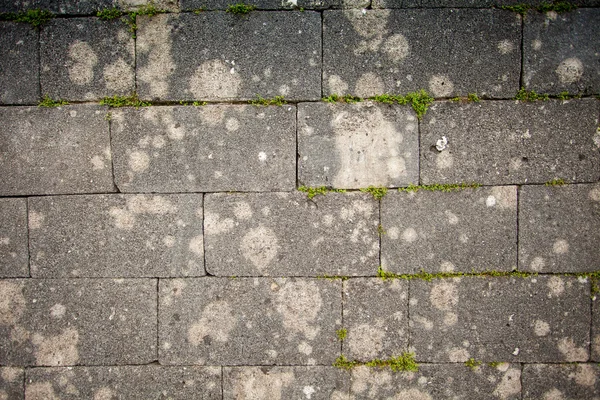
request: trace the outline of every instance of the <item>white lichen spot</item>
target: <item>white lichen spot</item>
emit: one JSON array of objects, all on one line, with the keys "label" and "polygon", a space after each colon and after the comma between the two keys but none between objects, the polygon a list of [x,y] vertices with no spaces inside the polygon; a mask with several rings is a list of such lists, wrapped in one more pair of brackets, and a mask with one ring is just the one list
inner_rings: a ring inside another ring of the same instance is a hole
[{"label": "white lichen spot", "polygon": [[386,32],[385,25],[390,15],[390,10],[385,9],[377,10],[376,12],[356,9],[349,9],[344,10],[344,14],[351,23],[353,28],[361,37],[369,39],[370,38],[380,37]]},{"label": "white lichen spot", "polygon": [[172,42],[171,33],[172,27],[169,23],[169,14],[159,14],[141,24],[137,36],[136,51],[141,55],[147,55],[147,64],[137,67],[137,77],[140,82],[149,86],[150,95],[154,97],[164,97],[168,95],[169,91],[169,79],[177,67],[172,56]]},{"label": "white lichen spot", "polygon": [[456,325],[458,321],[458,317],[457,314],[451,312],[444,314],[444,319],[443,321],[445,326],[452,326]]},{"label": "white lichen spot", "polygon": [[564,254],[568,253],[569,249],[569,243],[565,240],[559,239],[561,240],[556,240],[553,245],[553,252],[556,254]]},{"label": "white lichen spot", "polygon": [[237,202],[234,206],[234,213],[235,217],[239,220],[250,220],[252,217],[253,213],[249,203],[245,202]]},{"label": "white lichen spot", "polygon": [[409,52],[409,46],[408,42],[405,37],[401,34],[394,34],[386,39],[381,48],[384,54],[386,54],[389,59],[396,63],[401,61],[406,58]]},{"label": "white lichen spot", "polygon": [[448,223],[452,225],[454,225],[458,224],[459,220],[459,218],[454,213],[449,210],[445,210],[445,214],[448,219]]},{"label": "white lichen spot", "polygon": [[415,388],[411,388],[409,389],[403,390],[399,392],[392,398],[390,400],[433,400],[433,397],[429,394],[425,392],[419,390]]},{"label": "white lichen spot", "polygon": [[439,153],[436,158],[436,167],[439,169],[448,169],[452,167],[453,165],[453,157],[451,153],[447,151],[442,151],[444,152]]},{"label": "white lichen spot", "polygon": [[78,347],[79,336],[78,331],[73,328],[66,328],[62,333],[56,336],[45,338],[38,334],[34,334],[32,341],[36,349],[35,356],[37,365],[50,366],[63,366],[76,364],[79,359]]},{"label": "white lichen spot", "polygon": [[66,311],[66,307],[63,305],[58,303],[56,304],[50,308],[50,313],[51,317],[55,318],[60,319],[64,316]]},{"label": "white lichen spot", "polygon": [[266,162],[267,158],[267,154],[266,153],[261,151],[262,152],[259,152],[258,156],[258,160],[261,162]]},{"label": "white lichen spot", "polygon": [[377,95],[384,92],[385,88],[383,80],[376,74],[372,72],[369,72],[364,74],[357,80],[355,90],[356,95],[360,97],[368,97]]},{"label": "white lichen spot", "polygon": [[278,240],[273,231],[269,228],[260,225],[259,227],[251,229],[244,235],[240,244],[240,249],[243,255],[247,260],[251,261],[253,265],[262,271],[268,266],[277,254],[280,247],[278,244]]},{"label": "white lichen spot", "polygon": [[579,364],[576,366],[576,370],[574,374],[570,375],[575,381],[578,385],[590,387],[594,387],[597,379],[596,374],[596,370],[592,365],[588,364]]},{"label": "white lichen spot", "polygon": [[517,202],[516,187],[512,186],[496,186],[491,189],[491,194],[495,199],[495,205],[502,209],[516,210],[517,206]]},{"label": "white lichen spot", "polygon": [[148,168],[150,159],[146,152],[139,151],[135,151],[129,154],[129,166],[132,171],[136,172],[140,172],[144,171]]},{"label": "white lichen spot", "polygon": [[163,136],[159,135],[155,136],[154,136],[152,140],[152,145],[153,147],[158,149],[163,148],[166,142]]},{"label": "white lichen spot", "polygon": [[303,391],[304,394],[307,399],[311,399],[312,396],[315,392],[315,390],[313,386],[304,386]]},{"label": "white lichen spot", "polygon": [[113,400],[113,398],[117,396],[117,393],[116,393],[108,387],[102,387],[95,392],[93,400]]},{"label": "white lichen spot", "polygon": [[123,58],[119,57],[114,63],[106,65],[104,68],[103,73],[105,85],[108,90],[120,93],[125,93],[133,87],[134,83],[134,74],[133,67],[127,64]]},{"label": "white lichen spot", "polygon": [[94,77],[94,68],[98,62],[97,56],[90,45],[86,42],[77,40],[69,46],[69,77],[71,81],[77,85],[81,85],[90,84]]},{"label": "white lichen spot", "polygon": [[586,348],[582,347],[577,347],[574,342],[573,338],[567,338],[569,337],[561,339],[558,343],[558,349],[563,356],[565,361],[570,362],[586,361],[588,358],[588,353]]},{"label": "white lichen spot", "polygon": [[492,207],[496,205],[496,200],[495,196],[491,195],[489,195],[486,199],[486,206],[488,207]]},{"label": "white lichen spot", "polygon": [[133,214],[127,210],[125,210],[115,207],[111,207],[109,211],[109,215],[114,218],[114,224],[116,228],[126,230],[131,230],[134,226],[135,222],[135,218]]},{"label": "white lichen spot", "polygon": [[100,156],[96,156],[93,156],[90,161],[92,165],[92,169],[95,170],[101,170],[105,168],[105,164],[103,158]]},{"label": "white lichen spot", "polygon": [[433,75],[429,81],[429,88],[434,97],[446,97],[453,93],[454,88],[453,84],[447,76],[443,75]]},{"label": "white lichen spot", "polygon": [[515,47],[514,43],[507,39],[506,39],[499,42],[497,47],[499,52],[504,55],[514,51]]},{"label": "white lichen spot", "polygon": [[28,223],[29,229],[37,229],[41,228],[43,223],[45,219],[45,216],[41,213],[34,211],[29,211],[28,218]]},{"label": "white lichen spot", "polygon": [[410,244],[418,239],[418,234],[414,228],[410,227],[404,230],[402,234],[402,239]]},{"label": "white lichen spot", "polygon": [[221,217],[217,214],[206,212],[204,220],[204,225],[205,231],[207,235],[214,235],[219,234],[226,233],[232,230],[234,226],[234,222],[232,218],[219,219]]},{"label": "white lichen spot", "polygon": [[312,352],[312,346],[310,346],[307,342],[303,341],[298,345],[298,352],[299,352],[306,355],[310,355]]},{"label": "white lichen spot", "polygon": [[234,132],[238,130],[240,126],[238,119],[234,118],[228,118],[226,121],[225,126],[228,132]]},{"label": "white lichen spot", "polygon": [[335,94],[339,94],[341,95],[347,93],[348,88],[348,84],[341,79],[342,78],[337,75],[333,75],[329,76],[328,81],[329,92]]},{"label": "white lichen spot", "polygon": [[166,235],[163,239],[163,243],[165,246],[166,247],[170,248],[174,246],[176,241],[175,237],[171,235]]},{"label": "white lichen spot", "polygon": [[2,367],[4,368],[0,368],[0,375],[5,382],[12,383],[17,381],[15,380],[20,379],[20,377],[22,372],[20,368],[6,367]]},{"label": "white lichen spot", "polygon": [[411,316],[412,321],[413,321],[421,325],[422,328],[428,331],[430,331],[433,329],[434,325],[432,321],[422,316],[417,315],[415,316]]},{"label": "white lichen spot", "polygon": [[20,318],[25,310],[26,302],[23,293],[23,285],[20,283],[15,283],[4,280],[0,280],[0,325],[11,326],[15,324]]},{"label": "white lichen spot", "polygon": [[548,279],[547,286],[549,290],[548,297],[557,297],[563,294],[564,292],[564,283],[563,279],[559,276],[557,276],[553,275]]},{"label": "white lichen spot", "polygon": [[309,281],[294,281],[292,282],[285,282],[276,293],[276,309],[282,316],[284,327],[290,331],[303,334],[307,339],[312,340],[316,338],[320,330],[317,326],[312,326],[320,312],[322,305],[322,298],[320,294],[319,288],[315,282]]},{"label": "white lichen spot", "polygon": [[542,400],[566,400],[566,399],[563,393],[559,390],[555,388],[552,389],[544,393]]},{"label": "white lichen spot", "polygon": [[530,267],[532,270],[537,272],[542,271],[546,264],[544,258],[542,257],[537,256],[536,258],[535,256],[530,264]]},{"label": "white lichen spot", "polygon": [[501,380],[494,390],[493,395],[501,399],[514,398],[512,397],[521,393],[521,373],[520,369],[514,368],[509,368],[503,375]]},{"label": "white lichen spot", "polygon": [[203,310],[200,320],[196,323],[192,324],[188,330],[188,337],[190,344],[197,346],[205,343],[205,338],[209,337],[211,340],[215,340],[220,343],[224,343],[228,342],[231,331],[236,327],[236,320],[231,307],[227,302],[221,300],[217,300],[206,305]]},{"label": "white lichen spot", "polygon": [[550,332],[550,327],[548,323],[544,321],[540,320],[536,320],[534,324],[534,332],[536,336],[545,336],[549,334]]},{"label": "white lichen spot", "polygon": [[385,330],[370,323],[365,323],[349,329],[345,343],[347,343],[352,353],[361,356],[361,358],[365,358],[370,359],[378,355],[382,351],[385,338]]},{"label": "white lichen spot", "polygon": [[541,50],[542,46],[542,42],[538,39],[536,39],[531,42],[531,46],[533,50],[537,51]]},{"label": "white lichen spot", "polygon": [[561,62],[555,71],[561,83],[570,84],[574,83],[579,81],[583,75],[584,69],[582,62],[577,58],[568,58]]},{"label": "white lichen spot", "polygon": [[397,240],[400,236],[400,232],[398,228],[399,227],[393,227],[389,228],[386,233],[387,233],[387,237],[393,240]]},{"label": "white lichen spot", "polygon": [[229,67],[221,60],[216,59],[207,61],[200,65],[194,74],[190,79],[190,91],[196,98],[203,99],[234,99],[238,94],[241,83],[241,79],[239,75],[236,71],[232,74]]},{"label": "white lichen spot", "polygon": [[451,272],[455,270],[455,266],[452,262],[445,260],[441,262],[440,267],[440,271],[443,272]]},{"label": "white lichen spot", "polygon": [[60,400],[55,393],[51,382],[38,382],[34,383],[28,383],[25,388],[25,396],[27,400]]},{"label": "white lichen spot", "polygon": [[457,305],[459,298],[458,291],[455,284],[450,281],[446,281],[442,282],[439,282],[433,285],[429,298],[431,303],[436,309],[446,311],[451,311],[454,306]]},{"label": "white lichen spot", "polygon": [[244,368],[237,374],[233,388],[233,398],[237,399],[258,400],[263,399],[278,400],[282,400],[282,390],[294,382],[294,375],[292,371],[283,372],[280,370],[264,370],[260,368],[250,368]]},{"label": "white lichen spot", "polygon": [[322,221],[325,226],[329,227],[333,225],[333,222],[334,218],[331,214],[327,214],[323,216]]},{"label": "white lichen spot", "polygon": [[589,199],[596,202],[600,202],[600,186],[596,186],[598,187],[594,187],[592,190],[591,189],[588,195]]},{"label": "white lichen spot", "polygon": [[203,235],[199,235],[194,237],[190,240],[188,247],[189,251],[197,255],[197,256],[201,256],[204,254],[203,241]]},{"label": "white lichen spot", "polygon": [[468,360],[470,356],[468,352],[465,348],[461,348],[455,347],[449,350],[448,351],[448,358],[450,362],[464,362]]}]

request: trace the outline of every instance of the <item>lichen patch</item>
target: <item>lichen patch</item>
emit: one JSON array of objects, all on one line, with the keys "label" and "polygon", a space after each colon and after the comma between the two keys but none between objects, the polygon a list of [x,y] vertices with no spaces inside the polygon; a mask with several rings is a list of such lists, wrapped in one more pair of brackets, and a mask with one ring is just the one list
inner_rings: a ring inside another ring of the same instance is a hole
[{"label": "lichen patch", "polygon": [[569,58],[564,60],[560,63],[555,71],[561,83],[568,84],[576,83],[580,80],[583,75],[584,70],[583,63],[577,58]]},{"label": "lichen patch", "polygon": [[261,271],[265,270],[277,254],[280,247],[277,238],[272,230],[264,226],[259,226],[259,227],[251,229],[245,234],[240,243],[240,249],[243,255],[247,260],[251,261],[253,265]]},{"label": "lichen patch", "polygon": [[34,334],[32,341],[36,348],[35,354],[37,365],[50,366],[63,366],[76,364],[79,359],[78,345],[79,339],[79,334],[77,330],[73,328],[66,328],[61,334],[49,337],[44,337],[39,334]]},{"label": "lichen patch", "polygon": [[235,69],[233,74],[231,68],[221,60],[215,59],[207,61],[200,65],[194,74],[190,79],[190,91],[194,96],[194,98],[203,99],[233,99],[237,97],[242,83],[239,75]]},{"label": "lichen patch", "polygon": [[7,325],[12,326],[18,322],[25,310],[26,302],[23,293],[23,285],[19,283],[15,283],[4,280],[0,280],[0,325]]},{"label": "lichen patch", "polygon": [[295,281],[291,282],[287,282],[275,293],[276,309],[282,316],[284,327],[290,331],[303,334],[307,339],[312,340],[316,338],[320,330],[314,323],[320,311],[323,304],[319,288],[315,282],[309,281]]},{"label": "lichen patch", "polygon": [[457,305],[459,298],[458,291],[456,286],[453,282],[449,281],[443,281],[445,282],[440,282],[433,285],[429,298],[431,303],[436,309],[444,311],[451,311],[453,307]]},{"label": "lichen patch", "polygon": [[218,300],[210,303],[204,307],[200,320],[198,322],[191,325],[188,331],[188,338],[190,343],[197,346],[203,344],[206,336],[221,343],[226,343],[229,339],[231,332],[236,327],[236,320],[231,307],[227,302]]},{"label": "lichen patch", "polygon": [[98,58],[90,45],[86,42],[77,40],[69,46],[69,60],[70,58],[69,76],[70,80],[77,85],[83,85],[90,84],[94,77],[94,68],[98,62]]},{"label": "lichen patch", "polygon": [[501,399],[506,399],[518,394],[521,392],[521,371],[516,368],[509,368],[503,375],[500,382],[493,391],[493,395]]},{"label": "lichen patch", "polygon": [[233,388],[233,398],[243,400],[257,400],[261,399],[282,400],[282,392],[284,388],[290,385],[294,382],[294,376],[293,372],[269,371],[264,371],[260,368],[245,368],[240,370]]},{"label": "lichen patch", "polygon": [[369,323],[365,323],[349,329],[348,332],[346,341],[352,353],[361,359],[371,359],[377,357],[383,348],[383,344],[385,339],[385,332],[382,327],[379,327]]}]

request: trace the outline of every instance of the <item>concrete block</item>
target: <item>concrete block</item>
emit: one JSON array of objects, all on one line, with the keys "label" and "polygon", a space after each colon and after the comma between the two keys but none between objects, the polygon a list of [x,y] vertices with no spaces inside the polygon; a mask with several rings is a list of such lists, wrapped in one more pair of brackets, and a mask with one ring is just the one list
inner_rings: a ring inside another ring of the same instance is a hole
[{"label": "concrete block", "polygon": [[22,368],[12,367],[0,367],[0,397],[9,400],[24,400],[24,371]]},{"label": "concrete block", "polygon": [[529,400],[540,399],[564,398],[575,399],[592,399],[600,395],[600,381],[597,379],[600,374],[600,367],[596,364],[529,364],[523,366],[523,399]]},{"label": "concrete block", "polygon": [[0,30],[2,34],[2,40],[0,44],[0,78],[0,104],[34,104],[40,100],[39,77],[39,57],[37,32],[30,26],[24,23],[0,22]]},{"label": "concrete block", "polygon": [[0,277],[29,277],[29,260],[28,241],[27,218],[27,205],[25,199],[0,199]]}]

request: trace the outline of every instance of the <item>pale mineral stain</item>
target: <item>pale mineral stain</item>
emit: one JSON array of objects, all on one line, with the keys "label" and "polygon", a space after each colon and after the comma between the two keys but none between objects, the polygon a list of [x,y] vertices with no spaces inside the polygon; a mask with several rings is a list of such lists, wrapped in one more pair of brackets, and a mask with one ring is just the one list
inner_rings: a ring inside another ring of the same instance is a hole
[{"label": "pale mineral stain", "polygon": [[530,267],[532,270],[537,272],[542,271],[546,264],[544,258],[542,257],[537,256],[536,258],[535,256],[530,264]]},{"label": "pale mineral stain", "polygon": [[563,356],[564,360],[568,362],[586,361],[588,357],[588,351],[583,347],[577,347],[573,339],[573,338],[562,338],[558,343],[558,349]]},{"label": "pale mineral stain", "polygon": [[588,195],[589,199],[596,202],[600,202],[600,187],[594,187],[589,193]]},{"label": "pale mineral stain", "polygon": [[191,325],[188,331],[188,338],[190,343],[196,346],[204,344],[205,337],[209,337],[217,342],[224,343],[228,342],[230,335],[236,324],[236,320],[233,309],[226,301],[217,300],[206,305],[203,310],[199,321]]},{"label": "pale mineral stain", "polygon": [[240,370],[236,377],[233,389],[233,397],[237,400],[261,400],[265,399],[276,400],[283,400],[282,395],[282,390],[294,382],[294,376],[293,372],[286,372],[274,370],[268,370],[264,371],[260,368],[245,368]]},{"label": "pale mineral stain", "polygon": [[390,10],[385,9],[379,10],[376,12],[368,11],[364,13],[359,9],[349,9],[344,10],[344,14],[351,23],[355,31],[363,38],[373,38],[381,35],[387,31],[385,27],[390,15]]},{"label": "pale mineral stain", "polygon": [[372,72],[368,72],[364,74],[357,80],[355,90],[356,95],[360,97],[368,97],[377,95],[384,92],[385,88],[383,80],[376,74]]},{"label": "pale mineral stain", "polygon": [[196,98],[203,99],[232,99],[237,96],[241,85],[241,78],[237,72],[231,73],[228,65],[221,60],[215,59],[204,62],[200,65],[194,74],[190,79],[190,91]]},{"label": "pale mineral stain", "polygon": [[106,65],[103,70],[103,73],[105,85],[108,90],[120,93],[125,93],[131,90],[134,86],[134,74],[133,67],[127,64],[127,63],[123,58],[119,57],[116,62]]},{"label": "pale mineral stain", "polygon": [[441,262],[440,267],[440,271],[445,272],[450,272],[454,271],[456,267],[455,266],[452,262],[445,260]]},{"label": "pale mineral stain", "polygon": [[39,212],[34,211],[30,210],[28,216],[28,223],[29,229],[37,229],[41,228],[45,219],[45,215]]},{"label": "pale mineral stain", "polygon": [[406,58],[409,53],[410,48],[407,39],[401,34],[394,34],[386,39],[381,48],[385,55],[386,54],[388,58],[396,63],[401,61]]},{"label": "pale mineral stain", "polygon": [[463,348],[454,347],[449,350],[448,351],[448,358],[450,362],[464,362],[468,360],[470,356],[467,350]]},{"label": "pale mineral stain", "polygon": [[221,219],[219,215],[214,213],[206,212],[204,220],[204,226],[206,234],[219,234],[226,233],[232,230],[234,226],[234,222],[232,218],[227,218]]},{"label": "pale mineral stain", "polygon": [[15,283],[4,280],[0,280],[0,325],[7,325],[11,326],[18,322],[26,307],[26,301],[23,292],[23,283]]},{"label": "pale mineral stain", "polygon": [[497,47],[499,52],[504,55],[510,53],[515,50],[515,44],[509,40],[507,39],[506,39],[499,42]]},{"label": "pale mineral stain", "polygon": [[386,370],[381,370],[374,372],[368,367],[360,366],[352,369],[351,384],[351,391],[354,393],[365,394],[367,398],[376,399],[382,398],[378,394],[380,388],[388,386],[392,383],[392,375]]},{"label": "pale mineral stain", "polygon": [[290,331],[303,334],[307,339],[312,340],[316,338],[320,330],[318,326],[313,325],[321,309],[323,302],[318,285],[314,282],[310,281],[287,281],[275,294],[276,309],[282,316],[284,328]]},{"label": "pale mineral stain", "polygon": [[28,383],[25,388],[25,396],[27,400],[60,400],[55,393],[51,382],[39,382],[34,383]]},{"label": "pale mineral stain", "polygon": [[111,400],[118,395],[116,393],[108,387],[104,387],[97,390],[94,395],[94,400]]},{"label": "pale mineral stain", "polygon": [[582,62],[577,58],[569,58],[562,61],[559,65],[555,71],[561,83],[570,84],[574,83],[579,81],[583,75],[584,69]]},{"label": "pale mineral stain", "polygon": [[240,126],[238,119],[234,118],[228,118],[225,124],[226,129],[230,132],[234,132],[238,130]]},{"label": "pale mineral stain", "polygon": [[307,342],[303,341],[300,343],[299,343],[297,348],[299,352],[306,355],[310,355],[312,352],[312,346],[310,346]]},{"label": "pale mineral stain", "polygon": [[161,196],[134,195],[127,197],[127,209],[133,213],[136,214],[163,215],[177,213],[178,207],[171,202],[168,198]]},{"label": "pale mineral stain", "polygon": [[402,239],[408,243],[412,243],[418,239],[418,234],[414,228],[410,227],[404,230],[402,234]]},{"label": "pale mineral stain", "polygon": [[448,219],[448,223],[452,225],[454,225],[458,224],[459,220],[459,218],[454,213],[449,210],[445,210],[444,213]]},{"label": "pale mineral stain", "polygon": [[189,251],[197,255],[197,256],[201,256],[204,254],[203,241],[203,235],[199,235],[194,237],[190,240],[188,247]]},{"label": "pale mineral stain", "polygon": [[542,42],[540,40],[536,39],[531,42],[531,46],[533,50],[537,51],[541,50],[542,46]]},{"label": "pale mineral stain", "polygon": [[500,383],[496,387],[493,392],[493,395],[501,399],[507,399],[519,394],[521,391],[521,373],[520,369],[514,368],[509,368],[503,375]]},{"label": "pale mineral stain", "polygon": [[561,240],[556,240],[553,245],[553,252],[556,254],[564,254],[568,253],[569,249],[569,243],[565,240],[559,239]]},{"label": "pale mineral stain", "polygon": [[280,248],[277,237],[275,235],[272,229],[260,225],[259,227],[251,229],[245,234],[240,243],[240,249],[243,255],[247,260],[251,261],[253,265],[262,271],[267,267],[276,256]]},{"label": "pale mineral stain", "polygon": [[382,328],[369,323],[365,323],[349,329],[345,343],[347,343],[352,353],[361,357],[370,359],[377,356],[382,349],[385,339],[385,332]]},{"label": "pale mineral stain", "polygon": [[161,135],[157,135],[153,137],[152,141],[152,145],[153,147],[158,149],[163,148],[166,143],[165,139]]},{"label": "pale mineral stain", "polygon": [[548,297],[557,297],[563,294],[564,292],[564,282],[562,278],[558,276],[553,275],[548,279],[547,286],[549,290]]},{"label": "pale mineral stain", "polygon": [[328,81],[329,92],[335,94],[339,94],[341,95],[347,93],[348,88],[348,84],[341,79],[342,78],[337,75],[333,75],[329,76]]},{"label": "pale mineral stain", "polygon": [[445,282],[440,282],[433,285],[429,298],[431,303],[436,309],[444,311],[451,311],[453,307],[457,305],[459,300],[458,290],[453,282],[447,281]]},{"label": "pale mineral stain", "polygon": [[436,158],[436,167],[439,169],[448,169],[452,167],[453,165],[453,157],[451,153],[447,151],[442,151],[444,152],[439,153]]},{"label": "pale mineral stain", "polygon": [[451,312],[444,314],[444,318],[443,322],[445,326],[452,326],[456,325],[458,321],[458,317],[457,314]]},{"label": "pale mineral stain", "polygon": [[172,56],[172,44],[171,31],[172,27],[169,23],[170,15],[164,14],[160,14],[148,19],[145,24],[141,24],[137,36],[136,51],[143,55],[147,55],[147,61],[146,65],[137,67],[137,77],[139,81],[149,86],[150,95],[154,97],[164,97],[168,95],[169,91],[169,79],[177,67]]},{"label": "pale mineral stain", "polygon": [[421,325],[425,330],[430,331],[433,329],[434,325],[432,321],[422,316],[417,315],[415,316],[411,316],[411,320]]},{"label": "pale mineral stain", "polygon": [[146,152],[139,151],[135,151],[129,154],[129,166],[132,171],[136,172],[140,172],[144,171],[148,168],[150,159]]},{"label": "pale mineral stain", "polygon": [[449,96],[453,92],[454,88],[453,84],[450,80],[446,75],[433,75],[429,81],[429,88],[432,93],[435,97],[444,97]]},{"label": "pale mineral stain", "polygon": [[21,377],[22,371],[20,368],[5,367],[1,368],[0,368],[2,379],[6,382],[12,383],[14,382]]},{"label": "pale mineral stain", "polygon": [[575,373],[572,376],[577,384],[582,386],[593,387],[595,386],[597,378],[596,369],[592,365],[588,364],[577,364]]},{"label": "pale mineral stain", "polygon": [[71,81],[77,85],[84,85],[92,82],[94,75],[94,68],[98,62],[97,56],[90,45],[86,42],[77,40],[69,46],[69,56],[71,65],[69,68],[69,77]]},{"label": "pale mineral stain", "polygon": [[100,156],[96,156],[93,156],[90,161],[92,165],[92,169],[95,170],[101,170],[105,168],[105,164],[103,158]]},{"label": "pale mineral stain", "polygon": [[63,305],[58,303],[56,304],[50,308],[50,313],[51,317],[58,319],[60,319],[65,316],[66,311],[66,307]]},{"label": "pale mineral stain", "polygon": [[536,320],[534,324],[534,332],[536,336],[545,336],[549,334],[550,332],[550,327],[548,323],[544,321],[540,320]]},{"label": "pale mineral stain", "polygon": [[498,186],[491,189],[491,195],[495,200],[495,204],[501,209],[516,210],[517,204],[516,187],[512,186]]},{"label": "pale mineral stain", "polygon": [[386,233],[387,233],[387,237],[393,240],[397,240],[400,236],[400,233],[399,228],[394,226],[394,227],[389,228]]},{"label": "pale mineral stain", "polygon": [[543,398],[543,400],[566,400],[566,399],[563,393],[559,390],[555,388],[552,389],[544,393]]},{"label": "pale mineral stain", "polygon": [[227,106],[221,105],[212,105],[206,106],[201,108],[197,110],[202,121],[202,122],[214,127],[221,123],[225,117],[225,113],[227,110]]},{"label": "pale mineral stain", "polygon": [[36,348],[35,356],[37,365],[50,366],[63,366],[76,364],[79,359],[78,345],[79,339],[79,335],[77,330],[73,328],[66,328],[61,334],[49,337],[44,337],[38,334],[34,334],[32,341]]},{"label": "pale mineral stain", "polygon": [[433,400],[433,397],[428,393],[415,388],[408,389],[402,390],[395,395],[391,400],[408,400],[406,399],[415,400]]},{"label": "pale mineral stain", "polygon": [[114,219],[113,221],[116,228],[124,230],[130,230],[134,228],[135,222],[135,218],[133,214],[127,210],[125,210],[115,207],[111,207],[109,210],[109,215]]}]

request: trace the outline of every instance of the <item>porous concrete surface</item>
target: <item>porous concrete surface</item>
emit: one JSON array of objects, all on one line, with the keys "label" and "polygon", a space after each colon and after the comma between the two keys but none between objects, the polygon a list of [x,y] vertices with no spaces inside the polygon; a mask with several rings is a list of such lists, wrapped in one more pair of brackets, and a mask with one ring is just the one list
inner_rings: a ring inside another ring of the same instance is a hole
[{"label": "porous concrete surface", "polygon": [[0,104],[29,104],[38,102],[40,95],[38,72],[39,58],[38,49],[39,45],[37,32],[30,26],[22,23],[0,22],[0,30],[2,34],[2,40],[0,44],[0,84]]},{"label": "porous concrete surface", "polygon": [[599,365],[583,363],[581,364],[532,364],[524,366],[522,375],[523,383],[523,399],[531,400],[536,399],[551,399],[555,398],[560,399],[595,399],[600,393],[600,383],[597,378],[600,374]]},{"label": "porous concrete surface", "polygon": [[29,277],[29,260],[28,237],[27,200],[22,198],[5,198],[0,200],[0,277]]},{"label": "porous concrete surface", "polygon": [[[112,7],[127,2],[136,0],[79,0],[75,1],[71,0],[5,0],[0,3],[0,12],[23,12],[32,9],[41,9],[50,11],[54,14],[79,15],[86,15],[95,14],[97,10]],[[139,0],[142,1],[149,1],[147,0]]]},{"label": "porous concrete surface", "polygon": [[24,371],[22,368],[14,367],[0,367],[0,397],[5,399],[24,400]]},{"label": "porous concrete surface", "polygon": [[[244,4],[255,6],[259,10],[295,10],[314,9],[318,10],[325,9],[337,9],[364,8],[370,6],[370,0],[248,0]],[[182,11],[209,10],[226,10],[233,3],[226,0],[180,0],[180,3]]]}]

